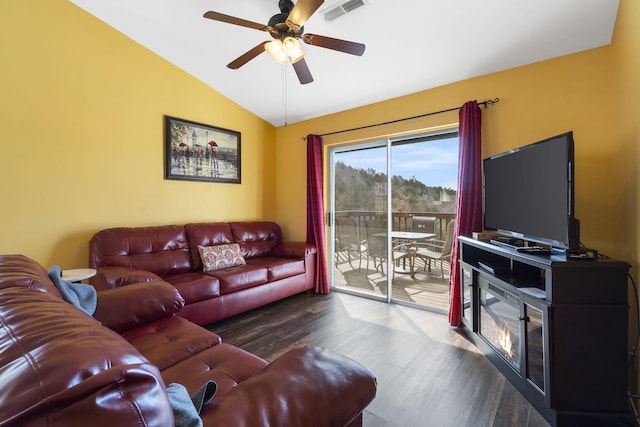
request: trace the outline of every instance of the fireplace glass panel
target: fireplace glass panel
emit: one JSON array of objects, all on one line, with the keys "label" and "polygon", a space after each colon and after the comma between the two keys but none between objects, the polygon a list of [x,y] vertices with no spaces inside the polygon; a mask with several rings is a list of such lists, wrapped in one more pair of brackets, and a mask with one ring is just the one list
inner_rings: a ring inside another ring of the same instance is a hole
[{"label": "fireplace glass panel", "polygon": [[503,357],[516,372],[520,373],[520,331],[519,308],[519,301],[518,297],[492,285],[489,285],[489,289],[480,288],[480,319],[479,332],[495,350],[497,354]]},{"label": "fireplace glass panel", "polygon": [[541,391],[545,391],[544,372],[544,352],[543,329],[543,315],[542,311],[525,303],[525,318],[527,319],[526,328],[526,350],[527,378],[537,386]]},{"label": "fireplace glass panel", "polygon": [[463,267],[461,268],[462,276],[461,278],[462,286],[462,315],[463,318],[470,326],[472,321],[472,279],[472,271],[468,269]]}]

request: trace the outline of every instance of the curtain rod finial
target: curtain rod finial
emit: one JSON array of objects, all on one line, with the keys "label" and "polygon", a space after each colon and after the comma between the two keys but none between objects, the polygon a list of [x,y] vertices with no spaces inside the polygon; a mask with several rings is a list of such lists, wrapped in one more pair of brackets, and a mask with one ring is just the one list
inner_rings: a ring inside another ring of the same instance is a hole
[{"label": "curtain rod finial", "polygon": [[483,102],[485,110],[487,108],[488,108],[489,105],[492,105],[497,103],[501,100],[497,97],[492,100],[488,100]]}]

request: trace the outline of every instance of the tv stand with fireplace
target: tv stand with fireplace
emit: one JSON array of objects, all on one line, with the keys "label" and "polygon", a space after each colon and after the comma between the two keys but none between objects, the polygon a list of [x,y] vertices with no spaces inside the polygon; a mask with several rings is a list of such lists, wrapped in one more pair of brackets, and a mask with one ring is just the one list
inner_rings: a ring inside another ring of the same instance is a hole
[{"label": "tv stand with fireplace", "polygon": [[506,377],[553,426],[634,425],[627,403],[628,327],[627,275],[629,267],[628,263],[606,259],[584,260],[567,260],[564,255],[532,255],[466,237],[460,237],[460,259],[462,316],[464,326],[472,331],[470,338]]}]

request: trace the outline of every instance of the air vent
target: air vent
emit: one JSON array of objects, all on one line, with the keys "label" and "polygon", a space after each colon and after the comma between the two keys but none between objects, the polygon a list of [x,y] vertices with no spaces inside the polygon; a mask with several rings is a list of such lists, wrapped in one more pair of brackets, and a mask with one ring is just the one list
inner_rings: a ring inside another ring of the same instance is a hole
[{"label": "air vent", "polygon": [[357,9],[365,5],[364,0],[348,0],[332,7],[323,12],[322,13],[326,21],[330,22],[340,17],[352,12]]}]

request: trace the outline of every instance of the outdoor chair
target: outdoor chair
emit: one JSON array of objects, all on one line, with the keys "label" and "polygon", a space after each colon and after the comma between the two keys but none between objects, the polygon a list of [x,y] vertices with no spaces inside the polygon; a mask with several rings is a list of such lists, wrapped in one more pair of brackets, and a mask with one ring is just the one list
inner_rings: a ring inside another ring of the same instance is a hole
[{"label": "outdoor chair", "polygon": [[[436,224],[437,218],[432,216],[413,216],[411,220],[411,231],[418,233],[429,233],[433,235],[433,236],[437,236],[436,231]],[[419,242],[432,241],[433,237],[422,239],[415,239],[413,240]]]},{"label": "outdoor chair", "polygon": [[442,278],[444,279],[444,270],[443,265],[444,261],[451,262],[451,256],[453,240],[455,221],[451,220],[447,225],[445,237],[444,241],[435,239],[425,242],[419,242],[415,243],[415,258],[423,260],[425,265],[424,267],[425,271],[428,268],[431,272],[431,261],[440,261],[441,273]]},{"label": "outdoor chair", "polygon": [[358,258],[358,271],[361,267],[362,255],[365,250],[364,240],[360,238],[360,234],[357,220],[353,217],[335,217],[335,247],[336,265],[338,262],[339,253],[345,253],[350,266],[354,269],[352,262],[352,253]]},{"label": "outdoor chair", "polygon": [[[388,241],[387,234],[387,224],[386,220],[381,220],[374,219],[370,220],[363,220],[366,239],[367,267],[367,272],[369,268],[369,259],[373,260],[375,270],[384,275],[384,265],[388,257],[387,248]],[[410,271],[413,272],[414,261],[413,252],[413,243],[403,243],[392,247],[391,253],[392,257],[392,264],[394,267],[398,264],[400,260],[409,262]],[[395,268],[392,271],[392,279],[395,274]]]},{"label": "outdoor chair", "polygon": [[435,233],[435,229],[436,217],[417,216],[413,216],[411,223],[411,231],[416,232],[431,233]]}]

